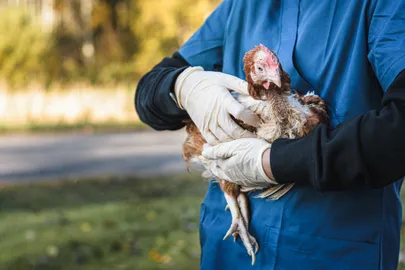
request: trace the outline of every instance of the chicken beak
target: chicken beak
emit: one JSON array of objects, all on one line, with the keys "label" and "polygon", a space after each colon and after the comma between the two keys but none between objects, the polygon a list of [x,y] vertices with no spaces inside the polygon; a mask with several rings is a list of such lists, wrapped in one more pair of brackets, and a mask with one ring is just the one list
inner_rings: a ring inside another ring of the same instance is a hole
[{"label": "chicken beak", "polygon": [[273,83],[274,83],[279,87],[281,87],[281,80],[279,76],[278,75],[275,79],[274,77]]},{"label": "chicken beak", "polygon": [[281,87],[281,80],[279,76],[275,76],[275,77],[265,81],[264,83],[263,81],[263,87],[267,90],[269,89],[270,85],[270,83],[274,83],[276,86]]}]

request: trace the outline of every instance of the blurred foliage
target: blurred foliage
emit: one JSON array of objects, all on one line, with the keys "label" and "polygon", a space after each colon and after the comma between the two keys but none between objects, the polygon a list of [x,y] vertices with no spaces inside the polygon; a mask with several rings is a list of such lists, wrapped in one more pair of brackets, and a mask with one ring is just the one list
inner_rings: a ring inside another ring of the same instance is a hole
[{"label": "blurred foliage", "polygon": [[[23,12],[13,9],[8,9],[0,12],[0,76],[12,85],[20,84],[26,84],[33,80],[37,80],[46,83],[46,81],[52,79],[53,73],[50,69],[53,61],[48,56],[52,55],[51,53],[54,41],[46,34],[40,31],[40,27],[32,22],[32,19]],[[42,63],[45,58],[48,63]]]},{"label": "blurred foliage", "polygon": [[139,13],[136,21],[131,24],[131,29],[136,33],[139,38],[138,42],[139,50],[135,58],[137,74],[142,74],[145,70],[144,64],[148,69],[159,60],[172,53],[182,45],[203,22],[203,21],[220,1],[216,0],[174,0],[170,1],[154,0],[132,2],[137,2],[138,9],[136,9]]},{"label": "blurred foliage", "polygon": [[32,84],[39,84],[46,87],[56,84],[60,85],[78,83],[111,85],[127,83],[133,83],[165,56],[169,55],[179,48],[203,22],[220,0],[107,0],[53,0],[53,12],[56,19],[50,31],[44,30],[40,16],[33,16],[29,9],[18,7],[0,9],[0,80],[5,81],[11,88],[19,88]]}]

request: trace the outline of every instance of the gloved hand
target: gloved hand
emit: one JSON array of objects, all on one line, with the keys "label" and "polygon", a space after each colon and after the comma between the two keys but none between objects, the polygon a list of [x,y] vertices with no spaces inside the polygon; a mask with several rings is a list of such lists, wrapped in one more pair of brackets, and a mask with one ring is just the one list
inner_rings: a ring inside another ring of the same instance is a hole
[{"label": "gloved hand", "polygon": [[245,187],[264,187],[277,183],[274,179],[270,179],[262,166],[268,166],[267,170],[270,170],[270,161],[267,165],[263,161],[263,153],[270,149],[272,145],[261,139],[250,138],[246,139],[240,139],[220,144],[216,146],[212,146],[204,147],[202,154],[205,158],[216,161],[218,169],[212,168],[212,173],[219,178],[232,182]]},{"label": "gloved hand", "polygon": [[259,121],[258,117],[252,112],[236,101],[228,90],[233,90],[241,94],[248,95],[246,82],[236,77],[222,73],[205,71],[202,67],[190,67],[181,73],[178,77],[175,84],[175,93],[179,106],[187,111],[189,115],[202,134],[205,140],[211,145],[215,145],[221,142],[229,141],[233,139],[255,137],[252,133],[242,128],[231,119],[230,115],[252,126],[258,127]]}]

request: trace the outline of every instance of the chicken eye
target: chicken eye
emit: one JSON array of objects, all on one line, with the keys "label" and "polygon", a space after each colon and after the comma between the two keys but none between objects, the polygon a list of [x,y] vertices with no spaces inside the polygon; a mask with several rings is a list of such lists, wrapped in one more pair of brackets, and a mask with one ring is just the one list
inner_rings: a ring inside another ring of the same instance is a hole
[{"label": "chicken eye", "polygon": [[263,70],[263,68],[262,67],[258,67],[258,69],[261,73]]}]

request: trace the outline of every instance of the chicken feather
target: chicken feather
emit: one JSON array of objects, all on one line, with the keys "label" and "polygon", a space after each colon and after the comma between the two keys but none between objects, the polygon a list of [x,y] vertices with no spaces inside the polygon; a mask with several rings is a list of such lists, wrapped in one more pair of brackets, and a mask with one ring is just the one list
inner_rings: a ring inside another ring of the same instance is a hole
[{"label": "chicken feather", "polygon": [[[319,96],[312,92],[303,95],[291,89],[290,77],[283,69],[275,53],[271,51],[263,45],[259,45],[245,54],[243,61],[248,88],[249,96],[242,95],[232,92],[235,99],[256,114],[261,120],[260,126],[256,128],[248,125],[237,119],[234,119],[240,126],[256,134],[260,138],[272,143],[279,138],[293,139],[308,135],[320,123],[327,123],[328,119],[326,104]],[[294,184],[282,185],[268,185],[257,188],[242,187],[222,179],[216,179],[225,194],[225,198],[231,211],[232,217],[232,225],[225,238],[232,234],[235,239],[239,235],[252,260],[253,265],[255,261],[255,255],[258,250],[258,245],[255,239],[246,231],[249,224],[250,214],[248,209],[247,200],[244,193],[259,190],[263,190],[255,197],[278,200],[293,188]],[[189,168],[192,161],[200,163],[206,170],[202,176],[211,177],[216,174],[216,170],[220,170],[213,161],[206,159],[201,155],[205,141],[200,132],[191,120],[186,125],[187,137],[183,145],[183,158]]]}]

